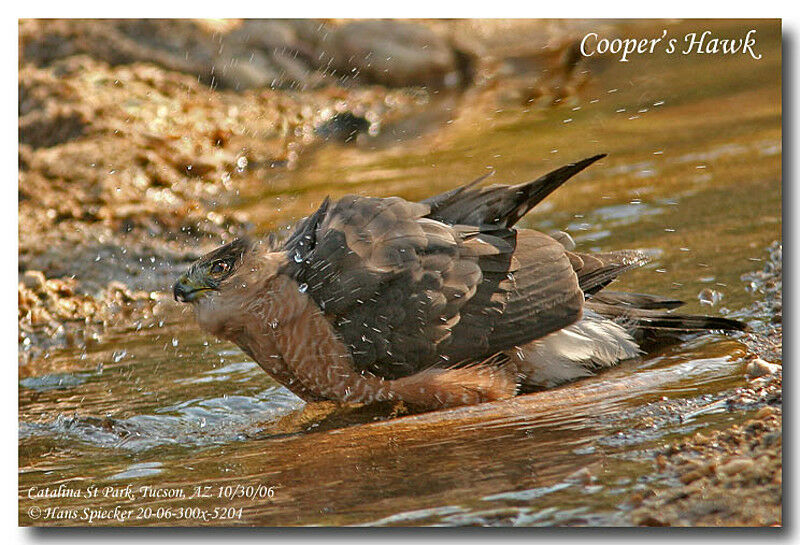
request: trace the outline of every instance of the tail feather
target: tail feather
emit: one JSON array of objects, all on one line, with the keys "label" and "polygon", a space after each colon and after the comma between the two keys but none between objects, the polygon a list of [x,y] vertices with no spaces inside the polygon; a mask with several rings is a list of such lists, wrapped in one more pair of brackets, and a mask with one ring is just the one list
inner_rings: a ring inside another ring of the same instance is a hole
[{"label": "tail feather", "polygon": [[563,166],[531,182],[511,187],[515,192],[514,198],[517,202],[513,208],[502,213],[502,217],[497,219],[506,227],[511,227],[533,208],[568,180],[595,162],[605,157],[607,154],[600,154]]},{"label": "tail feather", "polygon": [[630,293],[604,290],[592,296],[592,300],[597,303],[602,303],[612,305],[619,305],[641,309],[673,309],[687,304],[683,301],[655,295],[635,293]]},{"label": "tail feather", "polygon": [[634,308],[622,305],[615,305],[596,302],[594,299],[586,302],[587,307],[604,316],[615,320],[632,330],[643,329],[649,330],[690,331],[716,330],[727,331],[744,331],[748,329],[748,325],[740,321],[722,317],[682,314],[677,314],[663,311],[644,308]]},{"label": "tail feather", "polygon": [[430,206],[431,210],[427,217],[451,224],[480,225],[496,225],[500,227],[510,228],[534,207],[569,179],[606,155],[601,154],[561,167],[533,181],[513,186],[503,185],[495,185],[479,188],[475,185],[486,178],[483,177],[467,185],[421,201]]}]

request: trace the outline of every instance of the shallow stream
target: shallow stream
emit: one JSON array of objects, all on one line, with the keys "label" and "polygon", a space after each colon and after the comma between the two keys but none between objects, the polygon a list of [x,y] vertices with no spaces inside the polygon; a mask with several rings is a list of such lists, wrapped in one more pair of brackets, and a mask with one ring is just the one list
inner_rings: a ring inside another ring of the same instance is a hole
[{"label": "shallow stream", "polygon": [[[733,409],[723,401],[743,385],[748,349],[743,337],[706,333],[578,383],[501,402],[389,419],[378,411],[321,417],[272,380],[235,347],[200,333],[188,312],[175,304],[159,325],[111,333],[98,347],[52,353],[47,367],[69,370],[20,379],[20,521],[24,524],[86,524],[84,509],[132,510],[128,516],[98,515],[92,524],[231,525],[624,524],[632,491],[670,483],[653,482],[650,452],[674,438],[743,421],[750,414],[746,406]],[[473,90],[457,97],[431,97],[429,117],[382,129],[381,136],[351,145],[328,144],[300,158],[297,170],[267,169],[261,182],[242,187],[234,205],[251,214],[260,232],[280,227],[314,209],[324,196],[355,192],[420,199],[495,170],[494,182],[519,183],[566,163],[602,152],[610,155],[568,183],[523,221],[526,227],[570,232],[582,250],[645,248],[657,251],[655,261],[621,280],[618,287],[688,300],[690,312],[729,313],[756,326],[770,320],[753,309],[761,294],[751,291],[741,275],[762,268],[770,242],[781,239],[781,148],[780,29],[767,23],[757,27],[760,62],[746,56],[656,55],[605,64],[579,97],[550,109],[511,102],[500,107]],[[687,22],[635,27],[644,35],[667,24],[674,35],[706,28],[736,36],[748,30],[736,23]],[[55,491],[82,490],[82,497],[35,498],[44,489]],[[712,294],[715,306],[700,303],[699,293]],[[98,497],[86,497],[91,486],[99,487]]]}]

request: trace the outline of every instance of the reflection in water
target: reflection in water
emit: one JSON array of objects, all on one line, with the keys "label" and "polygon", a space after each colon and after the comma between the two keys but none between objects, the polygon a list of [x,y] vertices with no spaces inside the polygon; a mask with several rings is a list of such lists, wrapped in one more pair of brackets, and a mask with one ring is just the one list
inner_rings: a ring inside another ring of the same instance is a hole
[{"label": "reflection in water", "polygon": [[[182,488],[190,496],[197,485],[211,486],[212,498],[62,498],[49,504],[64,507],[241,508],[241,518],[215,520],[195,518],[131,520],[127,524],[377,524],[623,524],[630,491],[649,486],[651,466],[642,453],[676,436],[744,420],[745,412],[729,410],[724,399],[741,384],[746,347],[735,339],[707,333],[578,383],[501,402],[416,415],[387,417],[393,409],[338,411],[304,404],[272,380],[236,348],[202,336],[178,308],[162,324],[135,332],[121,331],[85,353],[66,351],[53,355],[50,367],[72,371],[20,379],[20,515],[25,525],[33,501],[26,496],[30,487],[143,486]],[[241,204],[266,231],[309,212],[325,196],[356,192],[420,198],[454,186],[494,168],[497,182],[519,182],[568,161],[607,151],[610,157],[561,189],[527,219],[526,227],[569,231],[581,247],[594,249],[647,248],[657,254],[653,264],[622,279],[620,288],[662,294],[690,301],[688,312],[704,312],[697,293],[710,287],[724,295],[722,312],[750,308],[757,296],[747,291],[740,275],[756,268],[767,244],[780,237],[781,157],[779,66],[766,54],[757,66],[743,58],[654,58],[637,67],[617,63],[599,76],[579,106],[540,111],[520,106],[489,114],[451,97],[445,101],[447,116],[431,114],[426,129],[404,126],[386,130],[380,140],[359,146],[319,148],[292,172],[274,170],[268,183],[241,188]],[[231,497],[224,491],[235,485],[275,487],[273,497]],[[760,47],[779,49],[779,36],[759,27]],[[755,322],[769,318],[742,312],[737,316]]]}]

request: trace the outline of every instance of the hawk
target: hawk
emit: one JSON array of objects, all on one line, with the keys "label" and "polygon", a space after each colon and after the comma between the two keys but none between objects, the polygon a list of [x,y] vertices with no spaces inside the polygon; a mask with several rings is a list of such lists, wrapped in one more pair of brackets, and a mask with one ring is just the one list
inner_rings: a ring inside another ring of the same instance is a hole
[{"label": "hawk", "polygon": [[653,295],[609,291],[604,289],[622,273],[646,264],[647,253],[635,250],[591,253],[578,252],[567,233],[550,234],[514,227],[521,218],[561,184],[606,155],[598,155],[562,167],[526,184],[479,186],[483,179],[416,203],[397,197],[382,198],[348,195],[333,203],[327,198],[314,213],[299,221],[285,240],[240,238],[201,257],[173,286],[175,299],[192,305],[201,329],[238,345],[272,377],[304,400],[361,403],[398,401],[425,410],[510,398],[518,393],[574,380],[640,355],[645,340],[688,331],[745,329],[744,323],[720,317],[683,315],[670,312],[683,302]]}]

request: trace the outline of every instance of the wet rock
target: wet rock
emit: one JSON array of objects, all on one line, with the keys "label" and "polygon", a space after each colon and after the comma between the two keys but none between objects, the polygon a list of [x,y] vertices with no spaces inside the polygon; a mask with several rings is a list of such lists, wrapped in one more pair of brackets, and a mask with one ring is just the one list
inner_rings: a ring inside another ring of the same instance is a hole
[{"label": "wet rock", "polygon": [[680,476],[679,480],[684,484],[689,484],[693,482],[698,479],[702,478],[704,476],[702,471],[698,470],[692,470],[686,472]]},{"label": "wet rock", "polygon": [[[782,463],[780,449],[781,426],[780,409],[770,406],[771,411],[758,412],[754,420],[722,430],[711,432],[668,445],[656,459],[659,474],[667,478],[669,486],[659,489],[659,493],[644,498],[640,492],[633,494],[630,502],[633,508],[631,519],[637,524],[660,524],[674,526],[694,526],[701,525],[726,526],[730,524],[760,526],[780,523],[782,503],[781,474]],[[677,487],[671,484],[676,477],[681,484]]]},{"label": "wet rock", "polygon": [[363,20],[345,23],[330,30],[316,46],[323,55],[323,60],[348,79],[391,86],[456,87],[461,81],[454,53],[446,41],[426,27],[415,22],[382,20]]},{"label": "wet rock", "polygon": [[720,474],[727,476],[735,475],[753,467],[754,461],[748,458],[735,458],[720,466],[718,470]]},{"label": "wet rock", "polygon": [[230,32],[220,37],[222,47],[214,63],[222,68],[218,75],[220,84],[228,88],[243,89],[264,87],[306,89],[320,86],[326,83],[335,84],[335,79],[326,80],[326,75],[315,47],[318,35],[326,31],[325,26],[321,21],[309,20],[246,20]]},{"label": "wet rock", "polygon": [[358,135],[369,131],[371,124],[366,118],[353,114],[352,112],[346,111],[347,112],[338,113],[315,128],[315,132],[324,138],[347,143],[354,141]]},{"label": "wet rock", "polygon": [[761,419],[769,418],[777,415],[779,411],[775,408],[770,406],[763,406],[756,414],[756,418]]},{"label": "wet rock", "polygon": [[607,32],[609,28],[600,29],[597,21],[553,21],[531,20],[521,21],[474,19],[446,23],[441,21],[428,23],[439,33],[452,43],[464,81],[470,81],[476,88],[490,89],[497,103],[550,106],[561,103],[564,99],[573,95],[587,83],[591,65],[597,63],[594,58],[589,59],[580,54],[580,41],[587,32]]},{"label": "wet rock", "polygon": [[769,363],[760,358],[756,358],[747,365],[746,370],[746,375],[750,378],[756,378],[773,375],[779,372],[781,367],[778,365]]},{"label": "wet rock", "polygon": [[26,288],[35,292],[39,292],[43,290],[45,283],[45,275],[40,271],[30,270],[24,272],[21,278],[21,282]]},{"label": "wet rock", "polygon": [[653,491],[648,489],[643,491],[635,492],[630,498],[627,503],[627,505],[633,508],[640,506],[644,501],[647,498],[656,494]]},{"label": "wet rock", "polygon": [[656,527],[667,527],[671,525],[667,522],[666,522],[655,516],[650,515],[639,518],[637,521],[637,525],[641,526]]},{"label": "wet rock", "polygon": [[198,77],[204,84],[227,89],[275,88],[311,88],[326,84],[378,83],[389,86],[452,86],[460,81],[455,55],[448,43],[421,23],[387,20],[345,22],[340,24],[311,20],[248,20],[217,28],[195,20],[144,20],[46,21],[23,21],[20,31],[22,56],[44,67],[69,56],[87,54],[113,65],[147,62]]},{"label": "wet rock", "polygon": [[512,82],[502,92],[518,101],[559,99],[570,94],[586,80],[586,70],[575,70],[585,62],[577,47],[586,27],[579,22],[517,21],[427,21],[371,20],[341,21],[304,19],[207,21],[150,19],[146,20],[23,20],[20,25],[21,57],[44,67],[66,58],[85,54],[114,66],[148,63],[196,77],[206,86],[235,90],[256,89],[286,89],[305,90],[328,86],[381,85],[389,87],[421,86],[432,89],[453,88],[490,81]]},{"label": "wet rock", "polygon": [[82,292],[78,281],[73,278],[47,278],[39,271],[27,271],[21,275],[18,287],[19,339],[20,346],[19,357],[21,365],[53,348],[72,346],[81,346],[93,338],[110,322],[117,322],[121,316],[135,316],[141,320],[153,318],[157,312],[160,296],[144,292],[132,291],[120,283],[113,283],[105,290],[95,295]]},{"label": "wet rock", "polygon": [[64,111],[48,112],[34,111],[20,118],[19,125],[19,142],[30,145],[35,148],[42,147],[49,147],[74,140],[84,134],[89,123],[78,110],[65,109]]}]

